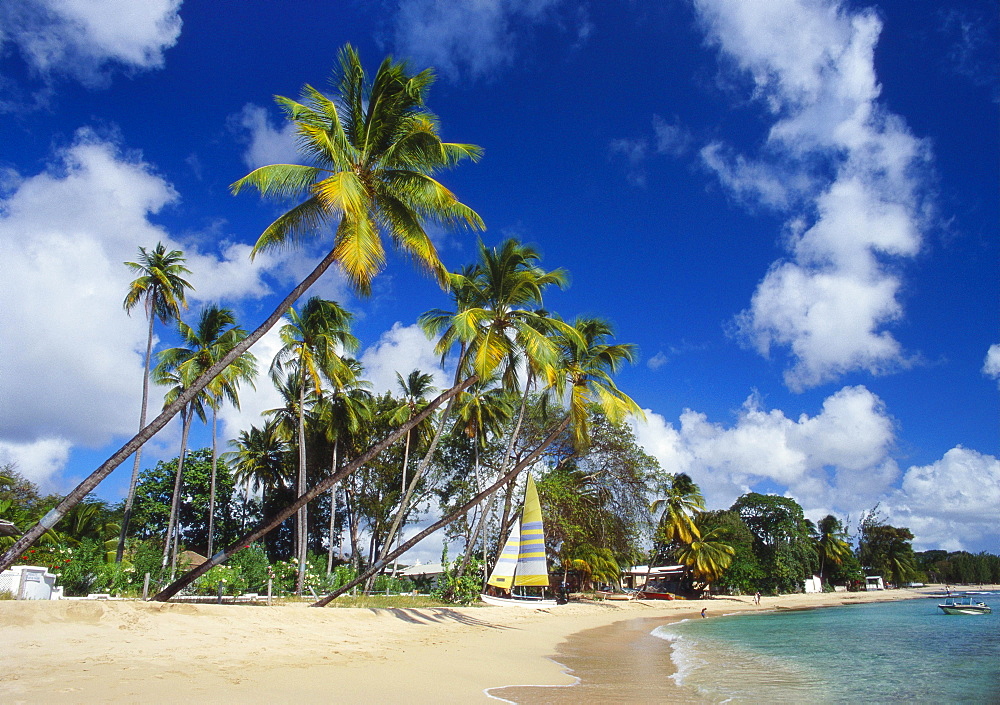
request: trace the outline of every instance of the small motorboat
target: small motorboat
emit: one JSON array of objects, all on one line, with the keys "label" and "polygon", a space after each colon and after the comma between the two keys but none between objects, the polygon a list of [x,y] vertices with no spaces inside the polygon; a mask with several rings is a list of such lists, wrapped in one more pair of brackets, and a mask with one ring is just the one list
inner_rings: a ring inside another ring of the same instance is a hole
[{"label": "small motorboat", "polygon": [[938,605],[941,610],[946,614],[989,614],[993,611],[986,603],[980,600],[976,601],[969,597],[958,597],[946,600],[944,603]]}]

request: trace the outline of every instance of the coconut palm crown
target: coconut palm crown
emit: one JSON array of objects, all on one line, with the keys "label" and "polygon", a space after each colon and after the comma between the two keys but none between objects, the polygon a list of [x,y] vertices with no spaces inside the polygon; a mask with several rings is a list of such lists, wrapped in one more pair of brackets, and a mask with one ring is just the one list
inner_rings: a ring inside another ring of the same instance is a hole
[{"label": "coconut palm crown", "polygon": [[385,249],[380,235],[385,232],[393,243],[446,286],[447,274],[423,225],[427,223],[483,229],[482,219],[432,176],[464,159],[478,160],[482,150],[476,145],[441,142],[437,117],[425,108],[425,96],[435,77],[430,69],[410,75],[407,64],[387,56],[372,79],[367,76],[356,50],[348,43],[339,53],[339,69],[330,80],[336,94],[332,98],[306,84],[300,102],[278,95],[275,100],[295,127],[298,145],[309,164],[277,164],[260,167],[230,186],[234,194],[251,185],[267,197],[305,199],[282,215],[264,230],[254,247],[253,254],[292,243],[334,227],[333,252],[336,260],[359,293],[370,294],[372,278],[385,267]]}]

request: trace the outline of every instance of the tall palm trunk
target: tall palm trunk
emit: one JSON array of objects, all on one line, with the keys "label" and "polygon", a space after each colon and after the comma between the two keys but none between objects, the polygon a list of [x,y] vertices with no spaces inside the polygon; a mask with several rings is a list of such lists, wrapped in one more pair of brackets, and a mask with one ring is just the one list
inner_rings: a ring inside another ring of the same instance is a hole
[{"label": "tall palm trunk", "polygon": [[193,410],[189,407],[181,412],[182,422],[182,431],[181,446],[175,476],[167,535],[163,553],[161,567],[166,568],[169,560],[171,566],[171,580],[173,579],[176,562],[176,548],[178,544],[179,526],[179,510],[183,469],[191,418]]},{"label": "tall palm trunk", "polygon": [[[406,493],[407,484],[406,479],[410,447],[411,432],[408,432],[405,437],[404,452],[404,459],[402,469],[401,491],[400,495],[402,503]],[[392,577],[396,576],[398,572],[398,561],[393,563]],[[397,536],[397,547],[402,534],[401,530]],[[387,539],[386,548],[391,545],[391,538]]]},{"label": "tall palm trunk", "polygon": [[[298,426],[297,430],[298,442],[298,456],[299,464],[296,490],[299,497],[306,493],[306,455],[304,414],[305,392],[305,373],[300,363],[300,371],[301,377],[299,393]],[[296,583],[296,594],[301,596],[304,588],[308,544],[307,505],[303,504],[298,510],[296,519],[297,531],[297,551],[298,567]]]},{"label": "tall palm trunk", "polygon": [[[142,446],[139,446],[134,455],[134,461],[129,490],[127,495],[118,543],[116,551],[115,563],[121,563],[128,529],[132,514],[134,499],[138,478],[142,452]],[[139,431],[146,425],[146,421],[149,387],[149,379],[152,349],[154,316],[152,310],[147,310],[148,326],[147,343],[144,364],[141,408],[140,412]]]},{"label": "tall palm trunk", "polygon": [[[327,573],[328,577],[332,572],[334,536],[335,530],[336,507],[337,505],[336,497],[337,483],[330,488],[330,518],[328,530],[328,542]],[[336,471],[339,439],[333,442],[330,474],[333,475]]]},{"label": "tall palm trunk", "polygon": [[[525,384],[525,390],[522,397],[517,421],[513,429],[506,448],[500,471],[503,475],[513,453],[513,448],[522,426],[530,390],[534,380],[533,374],[529,368]],[[506,526],[511,508],[512,498],[516,475],[508,485],[498,533],[498,540],[495,548],[494,555],[499,556],[506,538]],[[493,567],[488,566],[487,575]],[[489,500],[491,504],[493,498]]]},{"label": "tall palm trunk", "polygon": [[214,518],[216,495],[217,465],[217,409],[213,407],[212,414],[212,465],[210,485],[210,495],[208,525],[207,552],[207,556],[213,555]]}]

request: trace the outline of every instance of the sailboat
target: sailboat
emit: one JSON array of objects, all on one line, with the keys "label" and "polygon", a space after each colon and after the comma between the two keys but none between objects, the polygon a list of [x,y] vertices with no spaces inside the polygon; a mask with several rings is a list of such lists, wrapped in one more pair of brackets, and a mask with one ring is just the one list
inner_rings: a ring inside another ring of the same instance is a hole
[{"label": "sailboat", "polygon": [[488,604],[499,606],[517,606],[538,609],[553,607],[560,603],[553,599],[514,595],[512,589],[519,586],[541,586],[544,590],[549,584],[541,509],[535,484],[529,473],[526,488],[521,520],[514,525],[486,584],[509,591],[510,597],[503,597],[481,594],[480,598]]}]

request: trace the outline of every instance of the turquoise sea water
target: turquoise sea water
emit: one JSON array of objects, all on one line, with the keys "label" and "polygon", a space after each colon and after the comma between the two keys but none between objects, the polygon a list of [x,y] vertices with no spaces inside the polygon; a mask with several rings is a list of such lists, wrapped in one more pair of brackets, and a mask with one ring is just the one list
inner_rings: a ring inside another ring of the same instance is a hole
[{"label": "turquoise sea water", "polygon": [[945,615],[937,607],[940,597],[802,611],[785,611],[694,620],[657,628],[653,634],[672,643],[678,685],[712,702],[931,703],[1000,703],[1000,593],[980,596],[996,610],[991,615]]}]

